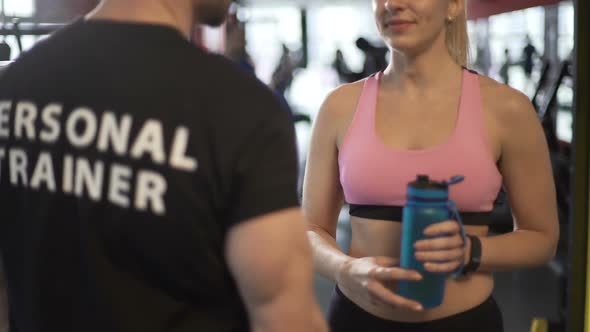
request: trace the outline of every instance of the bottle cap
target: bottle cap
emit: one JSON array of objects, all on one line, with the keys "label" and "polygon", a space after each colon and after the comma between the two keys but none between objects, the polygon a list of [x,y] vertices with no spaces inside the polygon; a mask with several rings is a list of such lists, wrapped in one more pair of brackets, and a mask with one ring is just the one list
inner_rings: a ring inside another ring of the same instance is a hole
[{"label": "bottle cap", "polygon": [[409,183],[409,186],[419,189],[428,189],[443,190],[447,190],[449,185],[453,185],[462,182],[465,178],[462,176],[454,176],[448,181],[444,181],[440,182],[432,180],[430,178],[428,175],[420,174],[416,176],[415,181]]}]

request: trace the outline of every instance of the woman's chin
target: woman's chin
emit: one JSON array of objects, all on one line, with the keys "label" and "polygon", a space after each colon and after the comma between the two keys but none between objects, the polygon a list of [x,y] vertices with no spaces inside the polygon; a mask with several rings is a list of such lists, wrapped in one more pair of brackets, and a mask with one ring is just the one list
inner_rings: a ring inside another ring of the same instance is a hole
[{"label": "woman's chin", "polygon": [[392,48],[395,52],[400,53],[406,55],[416,54],[416,46],[412,44],[409,44],[397,43],[392,45]]},{"label": "woman's chin", "polygon": [[390,36],[386,39],[385,40],[387,45],[392,49],[396,51],[404,53],[409,52],[410,54],[412,50],[417,48],[417,43],[406,36]]}]

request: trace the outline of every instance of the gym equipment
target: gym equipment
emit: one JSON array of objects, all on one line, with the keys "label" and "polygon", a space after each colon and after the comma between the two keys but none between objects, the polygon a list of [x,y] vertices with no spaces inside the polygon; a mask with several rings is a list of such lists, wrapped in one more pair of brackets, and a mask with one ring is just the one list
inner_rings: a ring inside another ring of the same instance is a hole
[{"label": "gym equipment", "polygon": [[544,102],[540,104],[537,113],[540,120],[543,126],[549,147],[554,174],[555,183],[557,192],[559,219],[561,224],[567,224],[569,219],[571,197],[570,182],[572,170],[571,164],[571,143],[560,141],[557,135],[557,115],[559,108],[557,104],[557,97],[559,90],[563,85],[566,79],[573,78],[573,71],[571,62],[567,60],[560,65],[559,74],[555,81],[549,83]]},{"label": "gym equipment", "polygon": [[18,19],[13,19],[11,23],[7,23],[3,24],[0,28],[0,35],[5,37],[10,36],[15,36],[19,50],[19,52],[23,52],[22,36],[43,36],[48,35],[63,27],[64,27],[64,24],[33,23],[28,23],[22,22]]},{"label": "gym equipment", "polygon": [[569,59],[561,63],[559,67],[559,73],[555,79],[549,80],[550,64],[545,64],[534,96],[532,100],[545,133],[549,147],[557,196],[558,211],[561,236],[556,257],[548,265],[557,278],[559,285],[559,296],[558,307],[559,317],[557,321],[549,321],[542,319],[533,320],[530,332],[558,332],[565,331],[567,312],[568,295],[567,290],[569,281],[567,272],[571,270],[571,264],[568,253],[568,244],[570,243],[569,222],[571,211],[571,180],[573,172],[572,153],[571,143],[560,140],[557,134],[557,115],[562,105],[558,105],[557,95],[559,91],[573,76],[573,65]]},{"label": "gym equipment", "polygon": [[4,39],[0,42],[0,61],[10,61],[12,53],[11,47],[6,43]]}]

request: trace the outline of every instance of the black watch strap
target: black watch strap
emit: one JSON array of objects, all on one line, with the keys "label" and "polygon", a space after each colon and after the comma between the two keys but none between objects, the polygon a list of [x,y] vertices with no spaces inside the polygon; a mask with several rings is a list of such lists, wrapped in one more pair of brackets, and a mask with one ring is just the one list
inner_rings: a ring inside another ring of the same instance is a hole
[{"label": "black watch strap", "polygon": [[469,262],[465,266],[463,270],[463,275],[473,272],[477,271],[480,265],[482,252],[481,247],[481,241],[477,236],[469,235],[468,236],[471,242],[470,257]]}]

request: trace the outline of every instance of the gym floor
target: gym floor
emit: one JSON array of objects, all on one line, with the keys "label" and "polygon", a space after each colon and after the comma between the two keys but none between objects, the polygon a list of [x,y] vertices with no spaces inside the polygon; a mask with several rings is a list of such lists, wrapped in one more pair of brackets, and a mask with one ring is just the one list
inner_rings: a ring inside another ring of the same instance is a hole
[{"label": "gym floor", "polygon": [[[514,272],[494,273],[496,285],[494,293],[495,299],[499,303],[504,319],[504,327],[506,332],[529,332],[533,318],[543,318],[554,322],[559,316],[559,282],[554,271],[556,267],[551,264],[542,267]],[[319,302],[323,311],[327,311],[334,284],[320,276],[316,276],[315,287]],[[337,241],[343,250],[347,249],[350,236],[350,230],[348,220],[348,212],[344,208],[340,215],[337,236]]]}]

